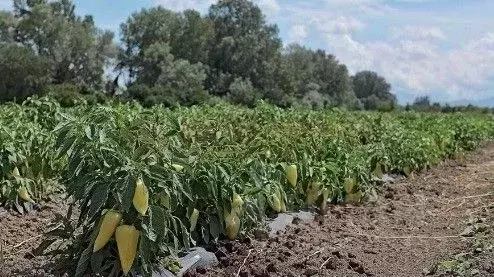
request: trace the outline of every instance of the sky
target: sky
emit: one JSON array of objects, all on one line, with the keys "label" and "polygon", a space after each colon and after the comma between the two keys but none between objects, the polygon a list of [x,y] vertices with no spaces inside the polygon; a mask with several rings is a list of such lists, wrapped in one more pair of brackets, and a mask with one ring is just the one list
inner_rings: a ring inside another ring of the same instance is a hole
[{"label": "sky", "polygon": [[[489,0],[282,0],[252,0],[264,11],[267,21],[278,25],[281,36],[285,44],[296,42],[309,47],[323,49],[336,56],[338,60],[347,65],[351,74],[363,70],[373,70],[384,76],[392,86],[392,92],[397,95],[400,103],[412,102],[415,97],[429,95],[433,101],[452,102],[468,99],[482,104],[482,99],[494,99],[494,18],[491,13],[494,9],[494,1]],[[158,5],[177,11],[192,8],[205,13],[214,0],[76,0],[77,14],[92,14],[100,27],[118,32],[119,26],[132,12]],[[11,0],[0,0],[0,8],[9,8]]]}]

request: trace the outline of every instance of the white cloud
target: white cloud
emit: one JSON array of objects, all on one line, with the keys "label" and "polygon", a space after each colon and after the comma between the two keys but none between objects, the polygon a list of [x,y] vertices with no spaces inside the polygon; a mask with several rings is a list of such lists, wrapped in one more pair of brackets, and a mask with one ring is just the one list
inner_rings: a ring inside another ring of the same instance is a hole
[{"label": "white cloud", "polygon": [[295,25],[291,27],[289,34],[289,43],[295,42],[296,43],[301,43],[307,36],[308,35],[306,26],[304,25]]},{"label": "white cloud", "polygon": [[163,6],[163,7],[171,10],[180,11],[188,9],[193,9],[197,10],[201,12],[206,12],[211,4],[215,3],[217,1],[215,0],[155,0],[155,4]]},{"label": "white cloud", "polygon": [[323,0],[324,4],[329,8],[334,8],[340,11],[348,11],[353,10],[366,13],[367,14],[382,14],[393,10],[389,5],[385,4],[383,0]]},{"label": "white cloud", "polygon": [[403,40],[399,42],[398,49],[408,56],[410,58],[432,58],[436,56],[438,56],[437,55],[435,51],[436,46],[432,44],[427,42],[410,40]]},{"label": "white cloud", "polygon": [[350,35],[328,36],[328,49],[334,52],[341,61],[348,65],[351,72],[370,69],[384,75],[392,84],[405,87],[410,94],[419,95],[433,91],[441,91],[452,100],[456,100],[466,97],[470,99],[479,99],[488,97],[486,87],[490,85],[494,76],[494,33],[488,33],[470,42],[464,46],[446,51],[438,51],[438,45],[421,41],[403,40],[396,42],[374,42],[362,43],[355,40]]},{"label": "white cloud", "polygon": [[441,29],[442,28],[436,27],[412,26],[406,26],[401,28],[396,28],[396,27],[392,29],[392,33],[393,37],[398,38],[404,38],[424,40],[443,40],[447,38]]},{"label": "white cloud", "polygon": [[[201,12],[207,12],[208,8],[213,4],[217,3],[217,0],[155,0],[155,4],[171,10],[180,11],[187,9],[193,9],[197,10]],[[264,14],[268,16],[273,16],[279,11],[280,7],[277,0],[253,0],[253,2],[261,8]],[[1,6],[1,0],[0,1]]]},{"label": "white cloud", "polygon": [[[494,33],[492,28],[494,21],[485,11],[494,4],[480,4],[466,7],[462,10],[444,5],[439,9],[423,8],[406,9],[403,5],[383,0],[315,0],[313,1],[301,1],[281,5],[278,18],[281,22],[280,26],[285,25],[289,41],[302,41],[314,47],[320,47],[336,56],[338,60],[347,65],[351,74],[363,70],[373,70],[384,76],[392,85],[395,90],[409,97],[433,93],[438,93],[448,101],[457,100],[462,98],[479,99],[493,96],[494,86]],[[404,2],[428,0],[399,0]]]},{"label": "white cloud", "polygon": [[256,3],[267,16],[272,16],[276,14],[280,9],[280,7],[277,1],[275,0],[255,0],[254,3]]},{"label": "white cloud", "polygon": [[318,29],[326,33],[339,34],[348,34],[353,33],[360,30],[364,28],[364,24],[355,18],[351,17],[340,16],[336,18],[331,20],[326,20],[323,18],[314,18],[314,22]]}]

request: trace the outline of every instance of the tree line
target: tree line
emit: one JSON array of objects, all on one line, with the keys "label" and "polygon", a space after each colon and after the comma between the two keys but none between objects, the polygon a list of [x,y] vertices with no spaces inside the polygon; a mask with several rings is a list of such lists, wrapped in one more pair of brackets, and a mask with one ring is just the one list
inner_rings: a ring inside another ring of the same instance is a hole
[{"label": "tree line", "polygon": [[[111,97],[137,100],[145,106],[160,104],[167,106],[185,106],[223,101],[252,107],[260,99],[281,107],[299,107],[322,108],[341,106],[353,109],[368,109],[391,110],[397,106],[396,96],[391,93],[391,86],[383,77],[372,71],[363,71],[351,76],[346,66],[337,60],[335,56],[319,49],[315,50],[296,44],[284,47],[276,25],[268,24],[260,8],[248,0],[221,0],[210,6],[208,13],[203,15],[194,9],[176,13],[160,6],[135,12],[120,26],[121,36],[119,43],[114,43],[114,33],[97,28],[91,15],[81,16],[76,14],[74,5],[71,0],[13,0],[13,11],[0,11],[0,102],[16,100],[20,101],[34,94],[49,94],[65,105],[71,105],[79,101],[102,102]],[[123,82],[125,89],[118,88]]]}]

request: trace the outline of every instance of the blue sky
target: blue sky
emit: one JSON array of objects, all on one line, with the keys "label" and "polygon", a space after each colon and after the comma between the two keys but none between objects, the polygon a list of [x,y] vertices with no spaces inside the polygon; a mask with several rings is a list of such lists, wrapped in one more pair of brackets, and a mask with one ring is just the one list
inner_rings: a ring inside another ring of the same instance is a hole
[{"label": "blue sky", "polygon": [[[433,100],[444,101],[454,101],[465,99],[476,101],[488,98],[494,98],[494,18],[491,14],[494,10],[494,1],[490,0],[304,0],[252,0],[263,9],[269,22],[278,24],[284,43],[297,42],[311,47],[325,49],[347,65],[352,73],[361,70],[373,70],[386,77],[391,84],[401,103],[413,100],[416,96],[429,95]],[[173,10],[182,10],[186,8],[194,8],[206,13],[208,6],[216,0],[75,0],[78,14],[92,14],[100,27],[118,32],[119,25],[133,12],[145,7],[160,5]],[[9,8],[11,0],[0,0],[0,8]]]}]

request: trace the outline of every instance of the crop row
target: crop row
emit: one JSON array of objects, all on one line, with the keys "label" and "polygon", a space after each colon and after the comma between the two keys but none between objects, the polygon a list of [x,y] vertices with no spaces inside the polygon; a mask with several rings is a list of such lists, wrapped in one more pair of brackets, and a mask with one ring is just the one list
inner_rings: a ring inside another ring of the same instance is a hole
[{"label": "crop row", "polygon": [[[55,251],[66,265],[73,265],[71,276],[82,276],[87,273],[116,277],[122,269],[149,277],[153,269],[164,267],[176,270],[173,258],[177,251],[198,243],[205,243],[223,238],[235,239],[264,222],[266,215],[314,205],[322,213],[329,203],[358,202],[377,193],[382,175],[389,172],[402,173],[408,176],[440,163],[445,159],[473,149],[494,136],[494,127],[491,116],[466,114],[425,114],[413,112],[381,113],[366,112],[293,110],[285,110],[262,104],[253,109],[220,105],[169,110],[158,107],[147,109],[129,104],[120,104],[62,109],[48,99],[31,100],[22,106],[5,106],[0,108],[0,144],[1,188],[0,201],[22,208],[26,203],[20,199],[20,188],[24,188],[35,201],[52,191],[51,186],[66,190],[73,207],[58,229],[48,234],[45,246],[62,240],[72,246]],[[75,223],[70,220],[74,209],[79,217]],[[19,176],[12,176],[15,168],[20,170]]]}]

